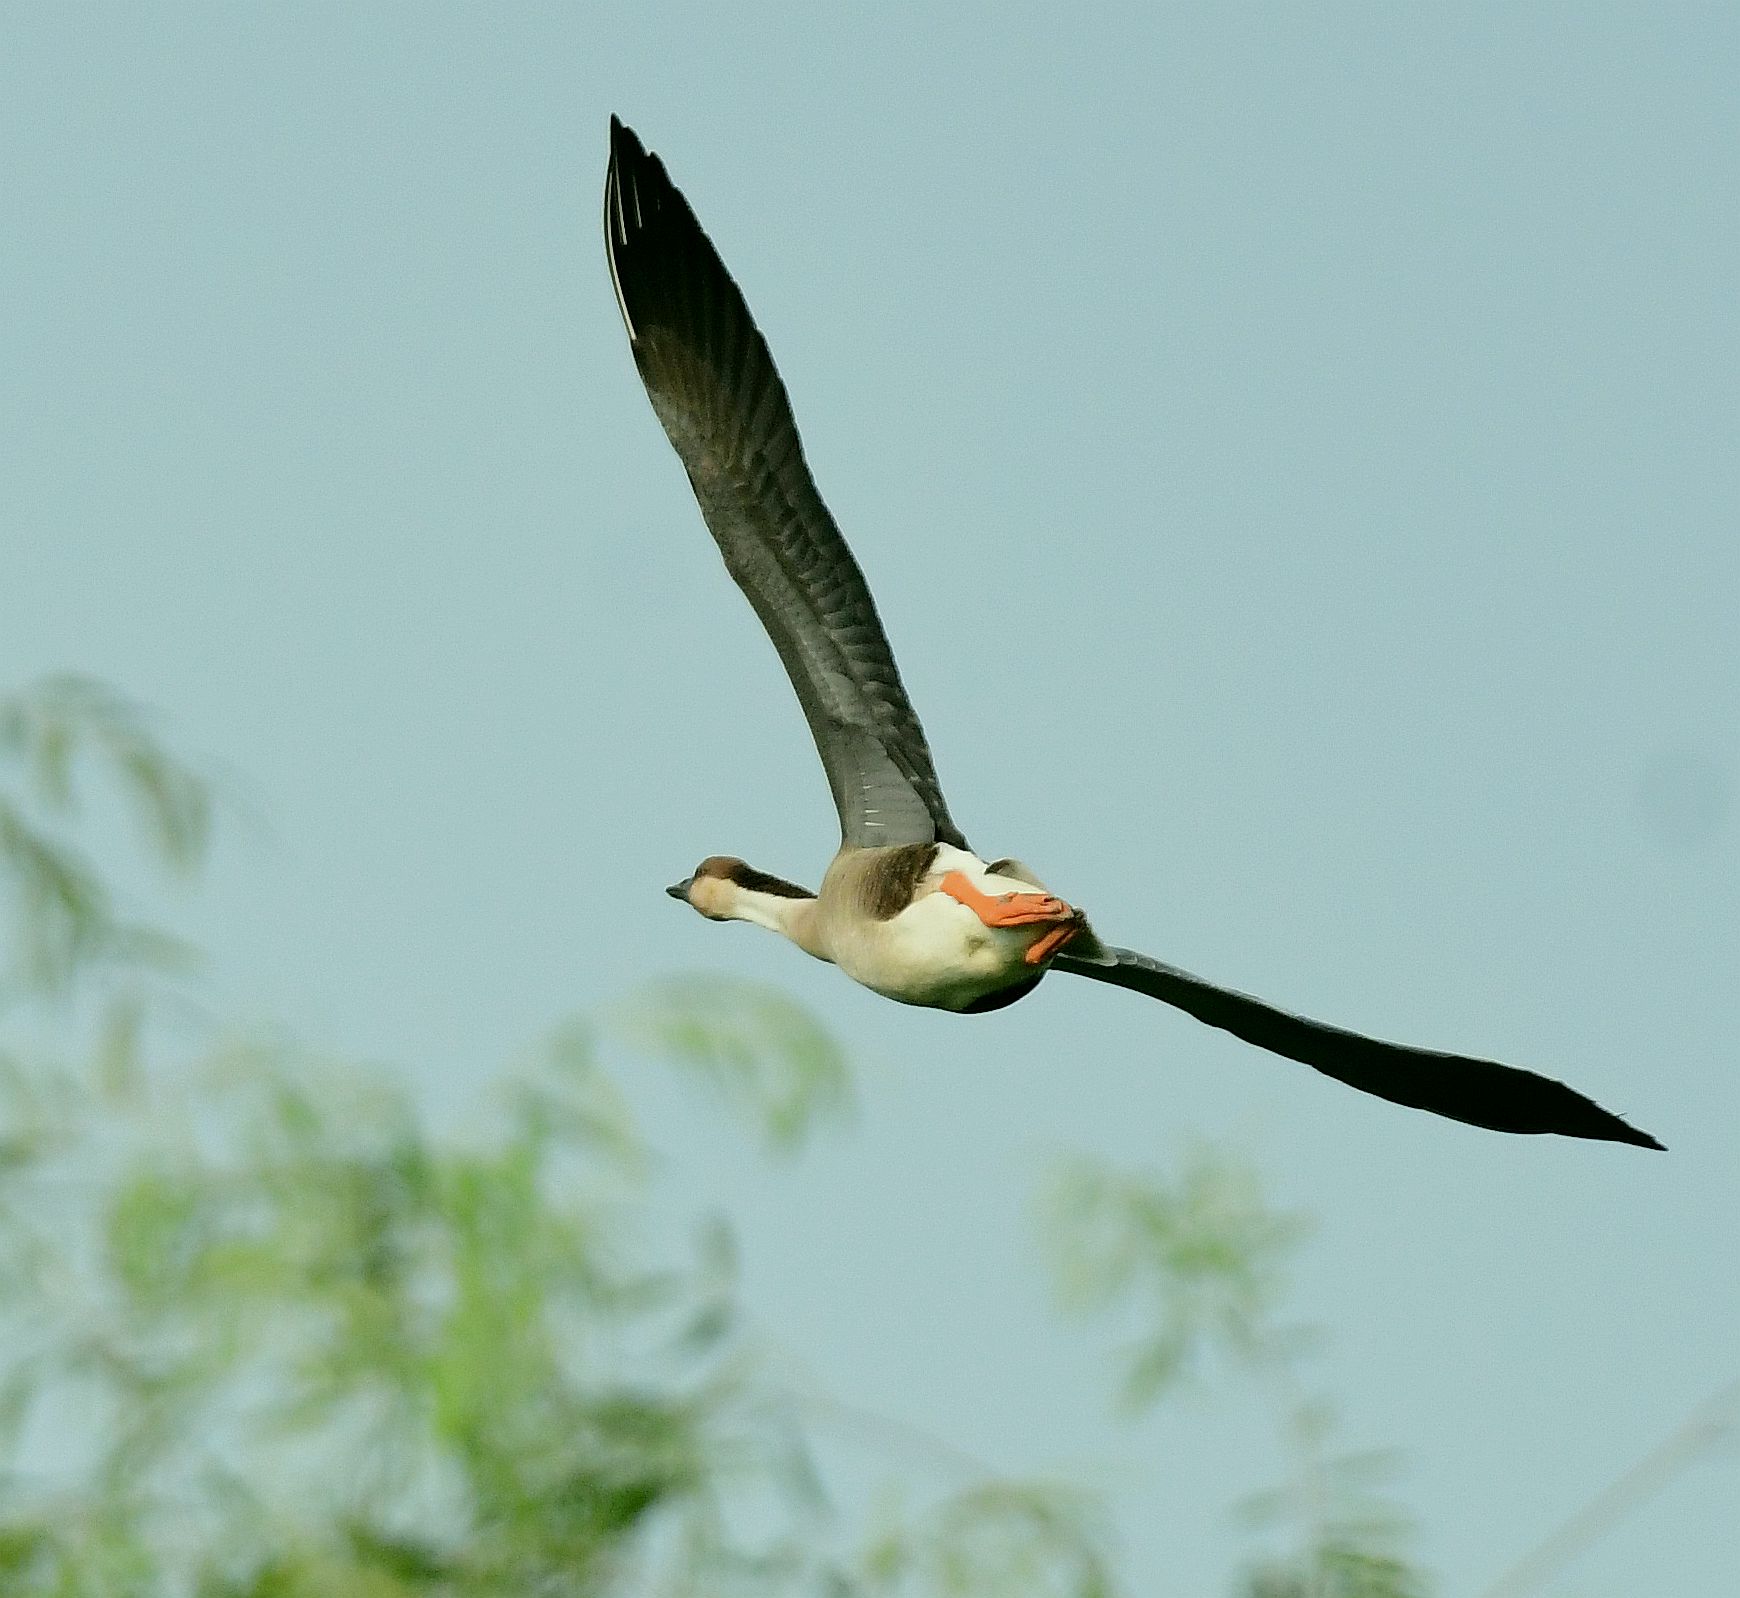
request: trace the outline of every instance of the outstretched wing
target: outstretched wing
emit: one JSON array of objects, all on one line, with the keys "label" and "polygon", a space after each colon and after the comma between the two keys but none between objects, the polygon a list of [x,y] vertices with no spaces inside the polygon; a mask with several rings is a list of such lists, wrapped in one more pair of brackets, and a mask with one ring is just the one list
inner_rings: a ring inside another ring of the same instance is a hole
[{"label": "outstretched wing", "polygon": [[1659,1150],[1664,1145],[1564,1084],[1529,1071],[1493,1062],[1384,1042],[1277,1009],[1254,997],[1220,988],[1192,974],[1130,950],[1102,945],[1100,960],[1062,954],[1052,968],[1128,988],[1184,1010],[1198,1020],[1266,1050],[1303,1063],[1366,1093],[1478,1126],[1511,1133],[1544,1133],[1623,1142]]},{"label": "outstretched wing", "polygon": [[863,575],[811,480],[783,383],[745,301],[684,198],[634,133],[613,116],[603,212],[608,264],[634,356],[655,411],[685,467],[703,514],[731,574],[751,602],[781,656],[804,711],[832,788],[846,844],[872,846],[940,841],[966,847],[948,814],[922,728],[906,695]]}]

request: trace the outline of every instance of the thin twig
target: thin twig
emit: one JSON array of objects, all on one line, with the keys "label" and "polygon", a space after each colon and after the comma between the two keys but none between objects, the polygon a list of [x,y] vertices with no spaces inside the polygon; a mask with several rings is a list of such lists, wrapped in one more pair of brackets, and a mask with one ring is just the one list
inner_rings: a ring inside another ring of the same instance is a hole
[{"label": "thin twig", "polygon": [[1488,1588],[1482,1598],[1526,1598],[1631,1512],[1655,1495],[1699,1455],[1731,1432],[1740,1421],[1740,1384],[1737,1380],[1697,1406],[1674,1432],[1642,1457],[1583,1506]]},{"label": "thin twig", "polygon": [[819,1377],[810,1363],[775,1332],[746,1315],[741,1318],[751,1327],[760,1343],[774,1353],[787,1397],[813,1420],[845,1433],[857,1433],[861,1442],[874,1449],[891,1450],[925,1462],[949,1475],[975,1482],[1001,1481],[1005,1474],[985,1460],[922,1425],[838,1398]]}]

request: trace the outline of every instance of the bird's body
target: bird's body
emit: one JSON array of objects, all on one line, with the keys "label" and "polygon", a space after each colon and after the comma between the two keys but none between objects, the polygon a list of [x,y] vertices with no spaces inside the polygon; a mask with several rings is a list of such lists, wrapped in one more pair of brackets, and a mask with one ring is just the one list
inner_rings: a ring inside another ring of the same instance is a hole
[{"label": "bird's body", "polygon": [[987,863],[970,852],[943,843],[841,849],[830,864],[816,894],[755,871],[733,857],[713,857],[693,877],[669,890],[713,919],[745,920],[778,932],[813,956],[835,965],[853,980],[890,999],[915,1006],[971,1012],[1024,996],[1043,974],[1028,957],[1049,923],[992,926],[941,885],[956,875],[984,896],[1045,895],[1045,890],[1012,862]]},{"label": "bird's body", "polygon": [[613,117],[604,209],[607,264],[638,370],[726,564],[781,656],[817,745],[839,815],[842,845],[814,892],[725,856],[711,856],[670,892],[711,920],[743,920],[774,930],[871,990],[902,1003],[969,1014],[999,1008],[1030,994],[1049,971],[1059,970],[1145,993],[1237,1036],[1392,1101],[1506,1132],[1548,1132],[1659,1147],[1655,1140],[1556,1080],[1498,1063],[1383,1042],[1300,1017],[1126,949],[1101,943],[1079,910],[1055,897],[1020,862],[975,854],[950,816],[921,725],[908,698],[863,575],[809,476],[786,392],[741,293],[660,161]]},{"label": "bird's body", "polygon": [[876,894],[884,884],[898,892],[905,861],[898,850],[863,850],[836,855],[822,883],[821,902],[828,958],[854,980],[884,996],[907,1004],[969,1012],[1018,986],[1017,998],[1032,990],[1039,975],[1028,959],[1039,925],[988,926],[970,907],[941,889],[941,882],[957,871],[986,896],[1045,893],[1040,885],[993,867],[968,851],[937,843],[916,873],[906,904],[885,920],[875,916]]}]

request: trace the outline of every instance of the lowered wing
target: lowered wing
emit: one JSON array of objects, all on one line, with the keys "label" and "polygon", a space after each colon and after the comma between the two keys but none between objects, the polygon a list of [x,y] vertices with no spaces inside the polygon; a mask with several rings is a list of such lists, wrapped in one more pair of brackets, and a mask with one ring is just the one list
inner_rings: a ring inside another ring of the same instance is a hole
[{"label": "lowered wing", "polygon": [[1266,1050],[1300,1062],[1360,1090],[1405,1105],[1486,1128],[1513,1133],[1542,1133],[1621,1142],[1660,1150],[1664,1145],[1564,1084],[1526,1070],[1488,1061],[1384,1042],[1280,1010],[1256,998],[1216,986],[1192,974],[1130,950],[1101,945],[1102,959],[1059,955],[1053,968],[1127,988],[1182,1009],[1197,1019]]}]

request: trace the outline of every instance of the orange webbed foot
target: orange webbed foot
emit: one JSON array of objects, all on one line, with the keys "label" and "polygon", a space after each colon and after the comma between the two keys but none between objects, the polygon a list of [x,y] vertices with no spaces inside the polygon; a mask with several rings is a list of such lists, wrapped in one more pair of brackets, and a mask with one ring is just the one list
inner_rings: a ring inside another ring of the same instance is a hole
[{"label": "orange webbed foot", "polygon": [[1017,892],[994,896],[985,894],[960,871],[951,871],[941,881],[939,889],[971,909],[987,927],[1007,927],[1051,922],[1073,914],[1071,907],[1051,894],[1035,892]]},{"label": "orange webbed foot", "polygon": [[1065,923],[1054,925],[1037,939],[1024,954],[1025,963],[1038,965],[1059,951],[1077,936],[1081,930],[1083,919],[1079,912],[1072,911],[1071,919]]},{"label": "orange webbed foot", "polygon": [[1039,964],[1057,952],[1077,935],[1085,921],[1080,912],[1051,894],[1038,892],[1015,892],[994,896],[983,893],[960,871],[951,871],[942,879],[938,889],[972,910],[987,927],[1043,926],[1047,928],[1025,952],[1024,963]]}]

